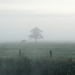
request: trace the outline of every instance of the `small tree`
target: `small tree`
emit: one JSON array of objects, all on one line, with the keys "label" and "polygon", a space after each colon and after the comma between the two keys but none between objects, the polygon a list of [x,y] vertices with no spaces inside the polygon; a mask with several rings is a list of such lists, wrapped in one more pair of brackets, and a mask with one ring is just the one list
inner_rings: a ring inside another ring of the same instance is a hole
[{"label": "small tree", "polygon": [[37,42],[37,39],[43,39],[43,36],[41,34],[42,30],[41,30],[37,27],[36,27],[29,32],[33,33],[29,35],[29,38],[31,38],[35,39],[35,42]]}]

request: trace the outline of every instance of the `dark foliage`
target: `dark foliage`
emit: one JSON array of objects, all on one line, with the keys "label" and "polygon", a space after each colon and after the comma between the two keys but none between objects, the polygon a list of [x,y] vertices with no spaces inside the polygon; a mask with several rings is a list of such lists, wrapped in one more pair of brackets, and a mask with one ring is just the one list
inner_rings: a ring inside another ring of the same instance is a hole
[{"label": "dark foliage", "polygon": [[48,59],[38,59],[38,57],[35,61],[35,59],[30,59],[26,57],[22,57],[18,58],[0,58],[0,75],[75,75],[75,63],[73,62],[62,61],[64,60],[61,61],[57,61]]}]

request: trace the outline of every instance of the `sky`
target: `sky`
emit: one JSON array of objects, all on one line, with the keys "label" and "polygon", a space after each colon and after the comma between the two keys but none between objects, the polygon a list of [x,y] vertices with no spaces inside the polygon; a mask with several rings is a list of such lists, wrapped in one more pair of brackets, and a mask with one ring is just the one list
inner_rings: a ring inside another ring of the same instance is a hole
[{"label": "sky", "polygon": [[53,41],[71,41],[75,42],[75,0],[0,0],[0,42],[6,42],[15,41],[28,40],[28,41],[32,39],[29,39],[28,35],[32,34],[30,33],[30,29],[31,30],[36,27],[37,27],[43,31],[42,36],[43,34],[44,39],[42,39],[42,41],[46,40]]}]

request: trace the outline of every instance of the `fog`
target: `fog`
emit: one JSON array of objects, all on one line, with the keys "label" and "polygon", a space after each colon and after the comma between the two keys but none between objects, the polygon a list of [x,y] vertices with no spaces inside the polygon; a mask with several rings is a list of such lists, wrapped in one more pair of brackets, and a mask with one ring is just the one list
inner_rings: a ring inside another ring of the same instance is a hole
[{"label": "fog", "polygon": [[71,41],[75,42],[75,1],[73,0],[61,0],[63,1],[57,0],[31,0],[33,1],[29,0],[12,0],[14,1],[6,0],[0,0],[0,42],[8,42],[17,41],[26,40],[30,41],[32,39],[29,39],[28,35],[30,35],[30,30],[31,30],[36,27],[37,27],[43,31],[42,36],[43,34],[44,39],[40,40],[43,41],[47,40],[50,41]]}]

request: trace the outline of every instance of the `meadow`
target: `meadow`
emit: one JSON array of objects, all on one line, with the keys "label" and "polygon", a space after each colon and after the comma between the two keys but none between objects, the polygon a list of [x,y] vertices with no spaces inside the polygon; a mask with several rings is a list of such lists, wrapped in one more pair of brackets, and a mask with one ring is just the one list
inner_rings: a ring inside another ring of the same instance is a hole
[{"label": "meadow", "polygon": [[36,43],[1,43],[0,46],[0,57],[7,57],[18,56],[19,52],[19,50],[20,48],[23,56],[34,57],[50,57],[50,50],[52,50],[53,56],[53,58],[67,58],[71,57],[74,58],[75,56],[75,43],[48,43],[50,42],[42,43],[41,42],[39,43],[34,44]]},{"label": "meadow", "polygon": [[[1,43],[0,46],[0,75],[75,75],[75,60],[74,62],[75,52],[75,43],[51,43],[47,42],[45,43],[39,42],[41,43]],[[51,59],[50,57],[50,50],[52,50],[53,55]],[[19,54],[19,50],[20,48],[22,53],[20,54],[22,55],[20,58]],[[73,60],[74,61],[68,62],[70,61],[66,60],[70,58],[74,59]]]}]

